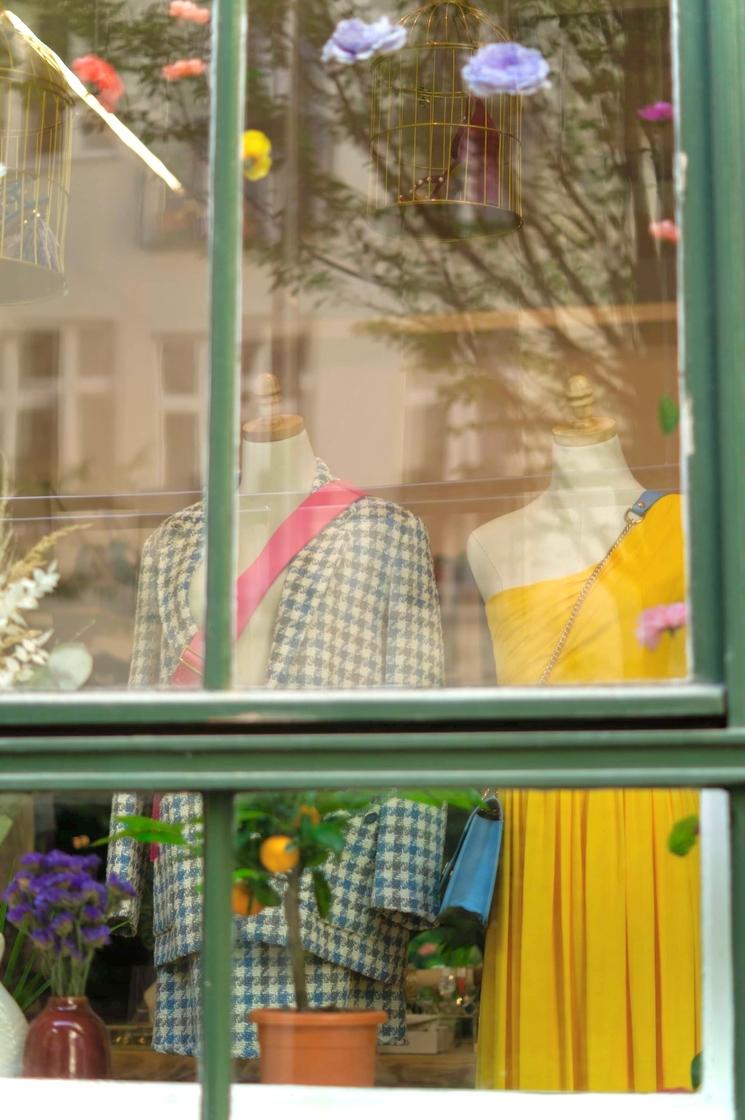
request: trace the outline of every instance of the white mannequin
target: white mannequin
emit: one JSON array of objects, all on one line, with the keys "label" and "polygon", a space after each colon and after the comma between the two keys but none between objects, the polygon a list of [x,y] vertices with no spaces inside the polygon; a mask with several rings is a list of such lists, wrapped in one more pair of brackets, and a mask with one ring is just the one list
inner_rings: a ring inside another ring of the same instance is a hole
[{"label": "white mannequin", "polygon": [[[289,414],[277,415],[279,391],[276,379],[269,375],[263,375],[258,381],[257,394],[260,399],[260,418],[244,425],[242,433],[241,480],[239,489],[238,560],[236,578],[255,560],[275,530],[311,492],[317,471],[316,458],[301,417]],[[275,624],[286,573],[282,573],[273,583],[237,642],[235,660],[235,687],[262,686],[266,680]],[[198,625],[203,626],[205,602],[205,564],[201,561],[195,572],[189,592],[190,609]]]},{"label": "white mannequin", "polygon": [[490,521],[472,532],[467,545],[467,557],[482,598],[486,601],[503,590],[568,576],[583,571],[600,561],[623,529],[625,511],[636,502],[645,487],[635,479],[627,464],[612,419],[592,416],[592,392],[587,379],[580,375],[569,379],[568,398],[578,417],[573,423],[553,428],[553,466],[550,487],[523,508]]}]

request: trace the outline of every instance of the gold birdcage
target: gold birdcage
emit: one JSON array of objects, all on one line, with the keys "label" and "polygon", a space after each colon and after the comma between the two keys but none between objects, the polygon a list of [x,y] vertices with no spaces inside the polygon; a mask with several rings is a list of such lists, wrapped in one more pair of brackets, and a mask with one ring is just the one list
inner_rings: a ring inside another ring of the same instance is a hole
[{"label": "gold birdcage", "polygon": [[73,99],[55,55],[32,35],[24,36],[15,28],[5,12],[0,12],[0,303],[20,303],[53,296],[64,292],[63,253],[69,194],[71,158],[71,107]]},{"label": "gold birdcage", "polygon": [[407,215],[422,220],[418,232],[430,231],[444,238],[461,238],[479,234],[506,235],[522,225],[521,182],[521,134],[522,97],[504,94],[481,99],[465,91],[461,75],[462,66],[485,43],[508,41],[507,33],[478,9],[455,0],[433,0],[399,21],[408,31],[406,45],[398,52],[380,57],[374,65],[371,125],[371,174],[368,211],[373,219],[403,227]]}]

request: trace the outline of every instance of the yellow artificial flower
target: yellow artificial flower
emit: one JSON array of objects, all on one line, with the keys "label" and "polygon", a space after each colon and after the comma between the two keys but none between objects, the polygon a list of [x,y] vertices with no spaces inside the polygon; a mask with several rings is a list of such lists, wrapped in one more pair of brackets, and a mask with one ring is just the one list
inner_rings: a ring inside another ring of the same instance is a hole
[{"label": "yellow artificial flower", "polygon": [[244,175],[248,180],[255,181],[262,179],[269,173],[272,165],[271,153],[272,149],[271,140],[260,130],[248,130],[243,133],[242,142],[242,157],[244,164]]}]

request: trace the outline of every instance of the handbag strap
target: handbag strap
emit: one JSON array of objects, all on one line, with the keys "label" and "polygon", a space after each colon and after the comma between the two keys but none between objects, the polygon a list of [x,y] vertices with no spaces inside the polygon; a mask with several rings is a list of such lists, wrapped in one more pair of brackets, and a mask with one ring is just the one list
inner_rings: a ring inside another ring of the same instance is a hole
[{"label": "handbag strap", "polygon": [[[236,640],[241,635],[270,587],[296,556],[338,516],[364,496],[362,492],[338,480],[334,480],[314,491],[280,524],[260,553],[236,581]],[[204,653],[204,631],[199,629],[179,658],[179,663],[171,678],[171,683],[176,685],[193,684],[195,679],[201,679]]]},{"label": "handbag strap", "polygon": [[657,502],[669,492],[661,490],[645,490],[631,507],[625,512],[625,525],[604,556],[593,569],[579,593],[570,612],[566,623],[537,683],[542,686],[547,683],[563,652],[582,608],[590,593],[615,552],[634,527],[640,523]]}]

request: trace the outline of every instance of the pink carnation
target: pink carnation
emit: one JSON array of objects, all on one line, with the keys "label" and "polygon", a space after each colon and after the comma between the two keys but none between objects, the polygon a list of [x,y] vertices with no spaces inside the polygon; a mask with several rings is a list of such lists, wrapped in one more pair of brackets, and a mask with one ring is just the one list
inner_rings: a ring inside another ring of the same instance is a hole
[{"label": "pink carnation", "polygon": [[642,645],[651,650],[655,650],[658,646],[662,637],[666,632],[672,634],[686,626],[688,622],[688,606],[684,601],[670,604],[656,606],[643,611],[638,620],[636,632],[637,639]]},{"label": "pink carnation", "polygon": [[124,83],[113,66],[94,53],[76,58],[72,63],[72,68],[77,77],[84,83],[91,85],[95,88],[96,95],[102,106],[108,111],[113,112],[125,90]]},{"label": "pink carnation", "polygon": [[680,232],[675,222],[669,219],[664,219],[658,222],[652,222],[649,226],[649,231],[651,235],[655,240],[666,241],[674,243],[678,242],[680,238]]},{"label": "pink carnation", "polygon": [[201,7],[193,2],[193,0],[171,0],[169,8],[169,14],[171,17],[198,24],[206,24],[211,19],[211,13],[209,9]]},{"label": "pink carnation", "polygon": [[200,58],[178,60],[163,66],[161,72],[162,76],[168,81],[177,81],[187,77],[200,76],[206,71],[206,63]]},{"label": "pink carnation", "polygon": [[638,117],[646,122],[655,123],[672,120],[674,113],[673,105],[669,102],[665,101],[659,101],[654,103],[646,105],[637,110]]}]

